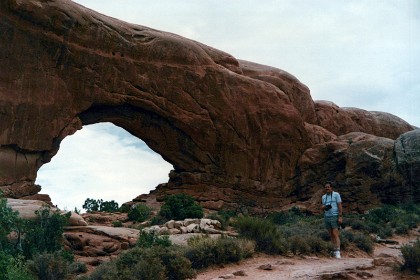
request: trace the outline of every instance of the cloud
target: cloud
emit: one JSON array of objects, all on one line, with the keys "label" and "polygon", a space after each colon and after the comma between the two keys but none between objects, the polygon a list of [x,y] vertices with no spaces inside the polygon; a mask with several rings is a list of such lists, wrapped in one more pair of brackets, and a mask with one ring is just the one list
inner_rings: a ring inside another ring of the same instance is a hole
[{"label": "cloud", "polygon": [[80,210],[86,198],[114,200],[121,204],[131,200],[140,194],[147,193],[161,183],[167,182],[169,171],[174,168],[158,155],[149,149],[144,142],[120,128],[108,123],[103,123],[85,126],[79,131],[63,140],[58,153],[51,162],[43,166],[38,173],[37,183],[42,186],[42,193],[48,193],[52,199],[53,203],[58,203],[59,208],[72,210],[76,207]]}]

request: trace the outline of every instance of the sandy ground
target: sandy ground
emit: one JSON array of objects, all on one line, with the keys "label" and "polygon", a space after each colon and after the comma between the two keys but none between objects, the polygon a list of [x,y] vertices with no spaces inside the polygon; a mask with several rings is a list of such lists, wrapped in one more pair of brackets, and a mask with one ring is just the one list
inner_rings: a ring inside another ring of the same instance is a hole
[{"label": "sandy ground", "polygon": [[[280,279],[379,279],[383,280],[404,279],[420,279],[419,275],[398,272],[395,268],[403,262],[400,246],[414,241],[420,237],[419,229],[410,232],[410,235],[393,237],[392,240],[398,241],[398,245],[376,244],[374,251],[371,255],[349,248],[342,252],[342,259],[336,259],[323,256],[319,257],[313,256],[277,256],[259,255],[236,264],[225,265],[224,267],[216,267],[210,268],[198,274],[196,279],[201,280],[226,279],[236,279],[241,280],[254,279],[252,280],[261,279],[271,280]],[[260,267],[265,265],[265,270]]]}]

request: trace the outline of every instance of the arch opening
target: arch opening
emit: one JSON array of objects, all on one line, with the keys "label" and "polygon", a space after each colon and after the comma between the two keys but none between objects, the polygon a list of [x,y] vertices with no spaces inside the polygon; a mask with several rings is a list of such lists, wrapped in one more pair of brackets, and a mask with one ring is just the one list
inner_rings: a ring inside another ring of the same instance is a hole
[{"label": "arch opening", "polygon": [[44,164],[38,172],[35,184],[42,185],[42,192],[50,195],[53,203],[57,204],[58,208],[68,210],[81,209],[86,198],[101,199],[105,201],[113,200],[121,204],[129,201],[141,194],[147,193],[155,188],[158,184],[168,182],[168,175],[173,166],[162,158],[162,156],[150,149],[145,142],[129,133],[124,129],[107,122],[85,125],[73,135],[67,137],[61,142],[59,151],[52,159],[50,163]]}]

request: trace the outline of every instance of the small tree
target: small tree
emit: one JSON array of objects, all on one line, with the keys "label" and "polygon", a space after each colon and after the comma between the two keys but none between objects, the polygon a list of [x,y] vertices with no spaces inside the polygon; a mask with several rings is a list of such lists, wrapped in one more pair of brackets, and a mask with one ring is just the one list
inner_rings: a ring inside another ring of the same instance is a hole
[{"label": "small tree", "polygon": [[98,211],[105,212],[114,212],[118,211],[119,207],[118,203],[113,200],[111,201],[103,201],[100,205],[100,210]]},{"label": "small tree", "polygon": [[202,218],[204,215],[203,208],[195,201],[193,197],[185,194],[176,194],[174,195],[168,196],[165,198],[165,202],[162,206],[160,210],[159,215],[163,217],[168,219],[183,220],[186,218]]},{"label": "small tree", "polygon": [[118,211],[119,208],[118,203],[113,200],[111,201],[103,201],[103,199],[99,199],[97,200],[89,198],[87,198],[84,203],[82,207],[88,212],[98,212],[96,211],[103,212],[114,212]]},{"label": "small tree", "polygon": [[100,200],[90,199],[92,198],[87,198],[84,203],[82,207],[84,209],[88,212],[100,211],[99,210],[100,204]]},{"label": "small tree", "polygon": [[151,208],[145,204],[141,203],[136,205],[128,211],[128,219],[131,221],[143,222],[149,218],[151,214]]},{"label": "small tree", "polygon": [[[9,233],[13,231],[20,233],[23,220],[19,216],[17,211],[12,211],[14,210],[7,205],[7,199],[3,198],[0,198],[0,251],[7,251],[14,250],[13,245],[10,241],[8,237]],[[18,238],[17,242],[20,242],[20,239]],[[15,244],[18,246],[21,244]],[[0,197],[2,195],[0,192]]]},{"label": "small tree", "polygon": [[23,240],[23,249],[25,256],[30,257],[37,253],[45,253],[43,252],[52,253],[61,250],[63,247],[63,238],[64,228],[70,216],[70,212],[63,216],[59,211],[55,212],[51,211],[50,207],[46,206],[35,212],[38,217],[34,220],[30,220],[26,221],[25,232],[25,237]]}]

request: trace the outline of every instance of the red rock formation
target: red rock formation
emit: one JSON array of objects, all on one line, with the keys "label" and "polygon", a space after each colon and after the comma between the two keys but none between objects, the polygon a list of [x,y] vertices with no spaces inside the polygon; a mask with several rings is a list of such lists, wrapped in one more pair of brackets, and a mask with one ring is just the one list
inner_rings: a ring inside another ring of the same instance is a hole
[{"label": "red rock formation", "polygon": [[[332,156],[318,150],[317,144],[330,148],[326,150],[335,154],[343,142],[334,142],[338,136],[354,131],[359,131],[393,139],[413,128],[395,116],[356,109],[339,108],[335,105],[312,101],[308,88],[291,75],[276,68],[238,60],[230,55],[200,43],[172,34],[137,25],[130,24],[102,15],[68,0],[2,0],[0,4],[0,119],[0,187],[14,197],[34,196],[38,190],[34,185],[37,170],[57,153],[61,141],[87,124],[110,122],[125,129],[142,140],[174,166],[169,182],[162,185],[154,193],[159,196],[182,191],[194,195],[205,205],[214,208],[250,201],[271,208],[297,199],[298,188],[310,186],[305,165],[311,155],[322,160]],[[326,176],[319,174],[318,181]]]},{"label": "red rock formation", "polygon": [[403,120],[389,113],[373,111],[368,111],[356,108],[341,108],[332,102],[324,101],[319,101],[315,102],[316,113],[319,121],[319,125],[339,136],[352,132],[362,132],[386,138],[395,139],[402,134],[415,128]]}]

